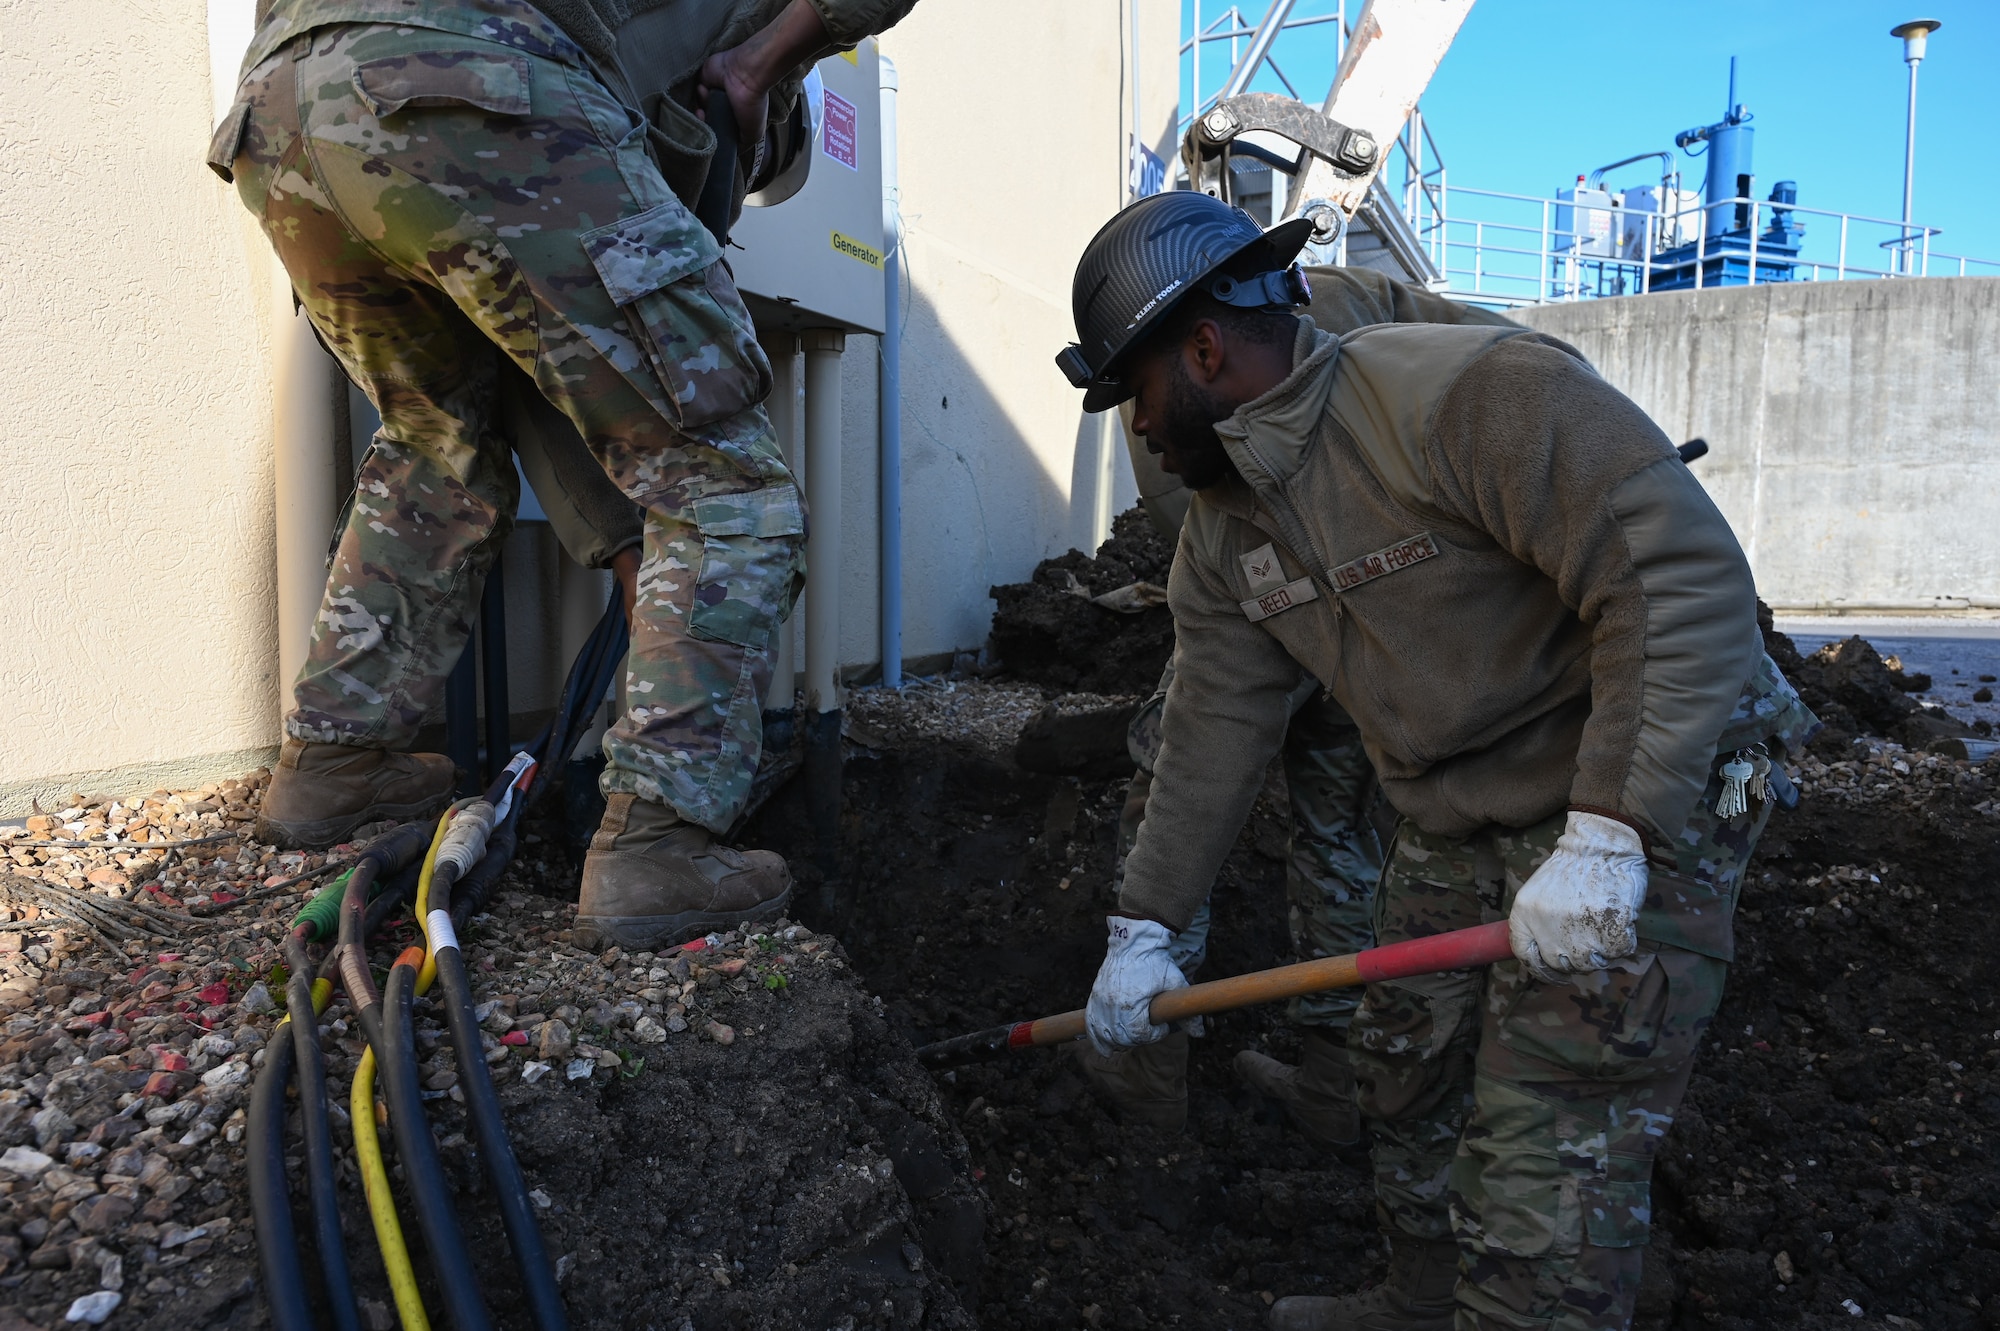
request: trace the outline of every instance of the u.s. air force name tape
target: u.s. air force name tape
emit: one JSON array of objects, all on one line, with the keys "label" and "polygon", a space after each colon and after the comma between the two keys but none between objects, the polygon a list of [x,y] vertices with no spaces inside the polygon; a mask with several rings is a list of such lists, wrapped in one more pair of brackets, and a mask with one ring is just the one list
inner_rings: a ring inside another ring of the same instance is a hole
[{"label": "u.s. air force name tape", "polygon": [[1334,589],[1345,591],[1377,578],[1397,572],[1434,557],[1440,553],[1432,536],[1426,532],[1358,558],[1331,571]]}]

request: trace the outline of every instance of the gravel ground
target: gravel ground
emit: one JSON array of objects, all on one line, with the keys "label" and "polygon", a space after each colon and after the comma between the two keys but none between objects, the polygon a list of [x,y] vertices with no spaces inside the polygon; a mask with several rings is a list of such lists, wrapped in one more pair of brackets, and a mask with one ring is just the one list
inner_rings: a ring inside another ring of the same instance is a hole
[{"label": "gravel ground", "polygon": [[[985,1209],[932,1085],[859,985],[838,942],[791,922],[712,936],[668,953],[588,953],[571,944],[572,905],[537,890],[575,875],[553,843],[531,834],[492,913],[476,917],[464,940],[485,1048],[576,1326],[968,1327],[952,1284],[978,1268]],[[243,1167],[246,1100],[278,1017],[280,939],[309,888],[284,879],[346,858],[352,846],[321,856],[279,855],[246,839],[265,772],[231,783],[128,805],[90,799],[11,831],[0,969],[0,1331],[78,1322],[157,1328],[264,1325]],[[526,1325],[517,1286],[468,1136],[457,1072],[440,1013],[423,1004],[415,1022],[432,1125],[500,1326]],[[344,1104],[363,1042],[338,1004],[322,1020],[348,1248],[369,1324],[390,1326],[388,1294],[362,1204]],[[164,855],[126,842],[228,836]],[[413,934],[406,923],[378,942],[377,972]],[[55,838],[120,844],[37,846]]]},{"label": "gravel ground", "polygon": [[852,743],[874,750],[903,748],[926,741],[945,741],[971,745],[995,754],[1012,750],[1025,724],[1051,706],[1058,715],[1071,716],[1129,705],[1140,700],[1135,696],[1059,692],[1023,682],[942,677],[910,679],[901,691],[872,687],[853,692],[843,713],[844,736]]}]

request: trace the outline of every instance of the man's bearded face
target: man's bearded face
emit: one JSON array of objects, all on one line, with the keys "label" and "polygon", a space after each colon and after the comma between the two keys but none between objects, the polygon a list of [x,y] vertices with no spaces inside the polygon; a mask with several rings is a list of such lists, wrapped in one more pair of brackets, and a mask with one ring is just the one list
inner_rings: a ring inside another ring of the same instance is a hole
[{"label": "man's bearded face", "polygon": [[1144,424],[1147,447],[1161,456],[1163,469],[1179,476],[1190,489],[1202,490],[1238,473],[1213,427],[1233,414],[1233,409],[1209,389],[1192,381],[1178,347],[1154,358],[1140,377],[1138,422]]}]

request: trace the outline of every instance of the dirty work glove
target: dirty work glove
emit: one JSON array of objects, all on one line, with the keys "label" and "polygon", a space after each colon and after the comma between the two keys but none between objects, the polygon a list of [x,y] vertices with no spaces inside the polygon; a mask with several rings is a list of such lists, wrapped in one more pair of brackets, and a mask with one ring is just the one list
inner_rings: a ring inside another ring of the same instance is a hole
[{"label": "dirty work glove", "polygon": [[1567,975],[1603,969],[1613,960],[1631,955],[1637,948],[1635,921],[1647,888],[1648,874],[1643,842],[1637,831],[1616,819],[1573,810],[1552,854],[1529,878],[1516,897],[1510,916],[1510,939],[1514,954],[1540,980],[1547,983],[1561,982]]},{"label": "dirty work glove", "polygon": [[1107,1057],[1122,1049],[1155,1042],[1168,1035],[1168,1025],[1151,1023],[1147,1012],[1152,998],[1162,991],[1184,987],[1188,982],[1168,954],[1175,934],[1154,921],[1111,916],[1107,919],[1109,935],[1107,951],[1086,1007],[1087,1036],[1098,1053]]}]

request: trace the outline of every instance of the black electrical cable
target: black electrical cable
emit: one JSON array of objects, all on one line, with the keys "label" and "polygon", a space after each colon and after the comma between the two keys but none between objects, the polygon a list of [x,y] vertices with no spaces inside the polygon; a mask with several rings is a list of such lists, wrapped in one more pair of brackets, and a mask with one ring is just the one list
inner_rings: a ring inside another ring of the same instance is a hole
[{"label": "black electrical cable", "polygon": [[[311,1046],[302,1074],[316,1083],[319,1093],[304,1093],[309,1153],[315,1132],[312,1108],[317,1106],[324,1125],[324,1073],[317,1057],[317,1017],[311,1003],[311,968],[287,946],[291,975],[286,991],[292,1039],[271,1041],[253,1088],[246,1126],[247,1174],[265,1292],[276,1331],[318,1331],[298,1251],[289,1195],[284,1142],[285,1094],[303,1042]],[[401,869],[428,847],[431,829],[420,823],[399,828],[371,841],[355,859],[344,900],[340,931],[344,940],[350,929],[345,910],[350,902],[363,903],[378,873]],[[313,1186],[316,1227],[337,1325],[344,1331],[359,1324],[353,1317],[351,1280],[333,1275],[330,1259],[345,1269],[344,1248],[338,1243],[338,1217],[334,1214],[331,1244],[321,1198],[333,1195],[320,1189],[316,1177]],[[303,981],[304,1008],[296,997]]]},{"label": "black electrical cable", "polygon": [[336,1331],[360,1331],[361,1323],[342,1233],[336,1188],[325,1075],[318,1041],[317,1017],[312,994],[314,969],[306,953],[309,923],[291,931],[284,945],[289,974],[286,990],[305,1143],[306,1172],[314,1222],[314,1230],[331,1318]]},{"label": "black electrical cable", "polygon": [[365,954],[366,932],[364,923],[367,913],[368,896],[380,867],[375,861],[364,857],[356,866],[342,898],[335,951],[341,983],[346,992],[349,1005],[358,1018],[379,1002]]},{"label": "black electrical cable", "polygon": [[629,643],[629,630],[624,613],[622,587],[614,582],[606,609],[574,660],[559,697],[556,712],[532,748],[541,765],[529,789],[529,801],[538,801],[552,784],[588,725],[588,716],[603,699]]},{"label": "black electrical cable", "polygon": [[[401,871],[366,904],[360,936],[364,944],[379,933],[389,917],[409,902],[420,875],[422,861],[416,860]],[[328,950],[318,966],[318,977],[339,984],[340,948],[337,944]]]},{"label": "black electrical cable", "polygon": [[419,866],[435,835],[436,820],[432,818],[403,824],[374,839],[357,855],[355,863],[372,862],[375,866],[375,876],[391,883],[413,866]]},{"label": "black electrical cable", "polygon": [[247,1116],[247,1175],[266,1303],[276,1331],[316,1331],[296,1242],[286,1178],[283,1135],[284,1097],[294,1057],[293,1042],[280,1040],[268,1045],[264,1064],[255,1083]]},{"label": "black electrical cable", "polygon": [[[467,1251],[452,1212],[441,1167],[421,1104],[421,1090],[417,1082],[408,1001],[416,970],[406,963],[392,968],[388,999],[377,993],[365,950],[368,893],[381,863],[364,852],[342,900],[339,931],[340,974],[351,1006],[376,1059],[379,1083],[388,1106],[397,1149],[452,1322],[461,1331],[486,1331],[490,1324],[479,1298]],[[402,999],[400,1014],[394,1005],[399,991]]]},{"label": "black electrical cable", "polygon": [[[486,908],[511,861],[518,842],[518,825],[524,800],[518,800],[508,815],[490,836],[486,853],[465,879],[453,886],[450,911],[455,929],[464,930],[473,916]],[[434,879],[433,893],[438,889]]]},{"label": "black electrical cable", "polygon": [[452,1322],[461,1331],[486,1331],[490,1326],[467,1246],[450,1201],[449,1189],[422,1106],[411,1006],[418,968],[410,962],[414,948],[391,968],[382,1001],[374,1010],[377,1063],[399,1157],[411,1191],[430,1260]]},{"label": "black electrical cable", "polygon": [[[434,924],[431,945],[459,1071],[459,1079],[484,1166],[500,1208],[503,1224],[526,1290],[533,1322],[540,1331],[567,1331],[566,1312],[527,1191],[527,1187],[507,1135],[500,1106],[489,1073],[472,1004],[470,984],[456,937],[448,933],[441,939]],[[441,869],[433,876],[429,906],[433,913],[449,910],[453,884],[447,871]]]}]

